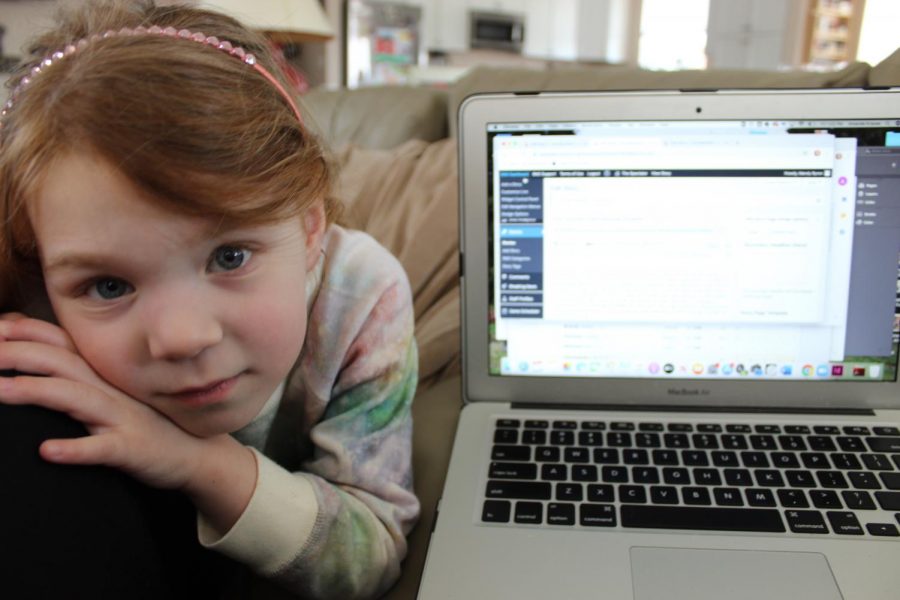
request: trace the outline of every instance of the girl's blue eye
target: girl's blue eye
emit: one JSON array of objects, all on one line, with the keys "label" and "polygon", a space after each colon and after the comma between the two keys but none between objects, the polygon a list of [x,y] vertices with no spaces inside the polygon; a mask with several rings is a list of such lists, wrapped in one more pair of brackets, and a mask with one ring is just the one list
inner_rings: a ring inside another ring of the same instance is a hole
[{"label": "girl's blue eye", "polygon": [[242,267],[250,258],[251,253],[248,249],[232,246],[223,246],[216,249],[214,253],[212,266],[214,270],[231,271]]},{"label": "girl's blue eye", "polygon": [[132,291],[131,285],[122,280],[114,278],[105,278],[95,281],[88,290],[88,295],[92,297],[104,300],[113,300],[121,297]]}]

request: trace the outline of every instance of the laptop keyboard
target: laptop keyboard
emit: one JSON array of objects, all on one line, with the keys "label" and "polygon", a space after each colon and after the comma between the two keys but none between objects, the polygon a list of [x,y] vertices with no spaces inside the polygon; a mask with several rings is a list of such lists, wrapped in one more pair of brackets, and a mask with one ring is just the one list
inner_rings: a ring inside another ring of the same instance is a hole
[{"label": "laptop keyboard", "polygon": [[784,425],[675,422],[671,423],[591,420],[529,420],[497,418],[480,521],[499,524],[593,528],[636,528],[900,537],[900,428],[889,426]]}]

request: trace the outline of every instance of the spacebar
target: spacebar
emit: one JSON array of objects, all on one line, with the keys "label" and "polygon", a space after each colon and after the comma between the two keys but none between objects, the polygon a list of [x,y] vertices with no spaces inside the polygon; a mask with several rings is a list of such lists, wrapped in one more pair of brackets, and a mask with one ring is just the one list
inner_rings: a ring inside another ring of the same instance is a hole
[{"label": "spacebar", "polygon": [[779,510],[771,509],[747,509],[708,507],[662,506],[633,505],[621,505],[621,521],[623,527],[669,529],[768,532],[786,532]]}]

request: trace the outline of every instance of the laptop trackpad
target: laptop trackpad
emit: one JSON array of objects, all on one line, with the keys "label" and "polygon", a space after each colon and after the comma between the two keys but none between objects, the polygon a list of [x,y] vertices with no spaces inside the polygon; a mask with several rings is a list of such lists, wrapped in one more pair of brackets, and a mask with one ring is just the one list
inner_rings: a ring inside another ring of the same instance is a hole
[{"label": "laptop trackpad", "polygon": [[710,550],[642,547],[632,547],[630,551],[635,600],[702,600],[727,598],[731,600],[796,600],[800,598],[815,598],[819,600],[842,600],[841,596],[825,556],[817,553]]}]

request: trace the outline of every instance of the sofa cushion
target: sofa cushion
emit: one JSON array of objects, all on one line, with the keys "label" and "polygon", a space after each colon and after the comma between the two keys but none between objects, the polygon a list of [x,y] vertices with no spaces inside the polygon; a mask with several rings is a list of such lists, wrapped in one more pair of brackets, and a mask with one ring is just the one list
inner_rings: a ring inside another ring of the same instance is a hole
[{"label": "sofa cushion", "polygon": [[871,67],[865,63],[853,63],[841,70],[832,72],[731,70],[725,69],[671,71],[654,71],[619,66],[558,68],[547,70],[514,68],[478,67],[457,81],[449,92],[448,111],[450,133],[455,136],[458,107],[464,98],[475,93],[525,91],[583,91],[705,88],[781,88],[858,87],[868,84]]},{"label": "sofa cushion", "polygon": [[873,67],[869,76],[869,85],[876,86],[900,86],[900,48],[889,56]]},{"label": "sofa cushion", "polygon": [[447,137],[446,106],[446,93],[440,89],[382,86],[349,90],[314,90],[303,97],[303,103],[312,125],[329,145],[335,148],[351,142],[364,147],[387,149],[392,148],[410,139],[432,141]]},{"label": "sofa cushion", "polygon": [[367,232],[394,254],[405,268],[410,280],[413,295],[420,363],[420,381],[424,386],[459,371],[459,322],[457,157],[455,139],[446,138],[432,143],[413,140],[391,150],[379,150],[348,146],[337,152],[335,156],[339,171],[335,192],[346,204],[344,224]]}]

